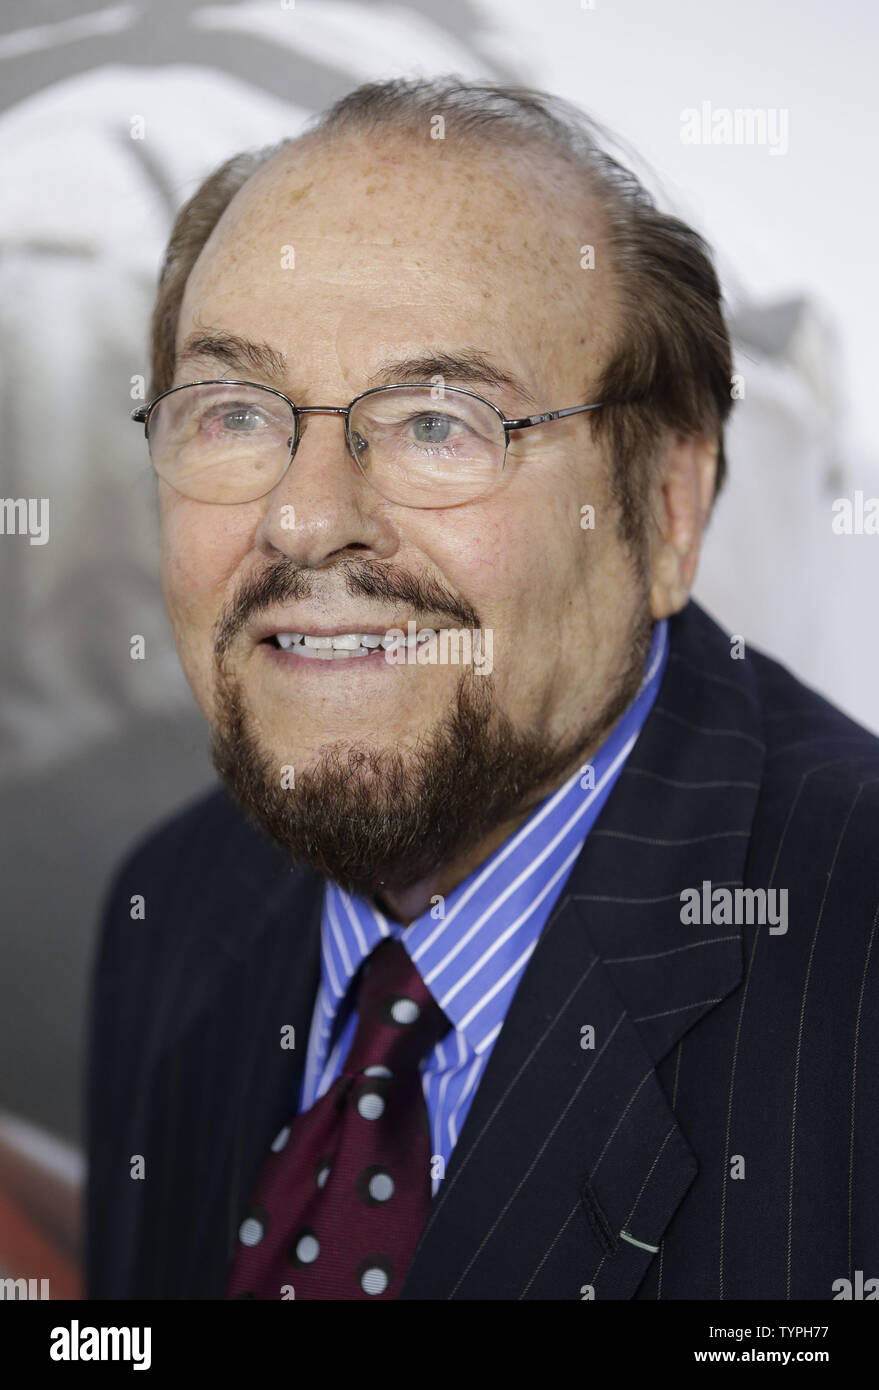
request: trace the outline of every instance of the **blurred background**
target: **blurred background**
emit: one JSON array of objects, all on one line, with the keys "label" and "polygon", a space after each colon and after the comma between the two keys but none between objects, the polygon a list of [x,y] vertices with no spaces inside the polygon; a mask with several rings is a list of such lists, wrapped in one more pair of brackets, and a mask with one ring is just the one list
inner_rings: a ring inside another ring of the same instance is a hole
[{"label": "blurred background", "polygon": [[[30,0],[6,5],[0,16],[0,432],[3,497],[50,499],[48,543],[0,534],[0,875],[0,1274],[51,1276],[52,1297],[76,1295],[85,1002],[100,902],[114,865],[145,829],[213,782],[205,730],[180,672],[158,587],[155,488],[141,433],[127,418],[148,385],[147,326],[157,270],[174,213],[215,165],[237,151],[278,141],[362,80],[441,73],[540,86],[577,102],[631,145],[636,169],[662,202],[704,232],[715,248],[734,332],[740,400],[728,435],[729,481],[708,533],[694,596],[731,632],[767,651],[869,728],[879,732],[879,536],[833,533],[833,500],[879,497],[879,450],[872,412],[877,377],[875,265],[879,211],[874,169],[879,120],[874,94],[879,12],[866,0],[737,0],[593,0],[424,0],[410,4],[320,0],[239,0],[207,6],[176,0],[111,5]],[[682,138],[682,112],[709,107],[787,113],[784,145],[691,143]],[[134,634],[144,637],[146,660],[129,658]]]}]

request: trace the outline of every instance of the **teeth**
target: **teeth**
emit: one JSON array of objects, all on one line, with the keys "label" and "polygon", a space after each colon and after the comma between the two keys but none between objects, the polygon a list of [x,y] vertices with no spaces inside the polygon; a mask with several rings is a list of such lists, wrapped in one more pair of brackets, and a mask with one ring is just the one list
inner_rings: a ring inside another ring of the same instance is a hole
[{"label": "teeth", "polygon": [[[283,650],[288,651],[295,648],[297,655],[311,659],[345,659],[355,656],[367,656],[373,650],[383,644],[383,638],[377,634],[355,633],[342,634],[332,637],[293,633],[277,632],[275,637],[279,647]],[[403,638],[403,645],[407,644]]]}]

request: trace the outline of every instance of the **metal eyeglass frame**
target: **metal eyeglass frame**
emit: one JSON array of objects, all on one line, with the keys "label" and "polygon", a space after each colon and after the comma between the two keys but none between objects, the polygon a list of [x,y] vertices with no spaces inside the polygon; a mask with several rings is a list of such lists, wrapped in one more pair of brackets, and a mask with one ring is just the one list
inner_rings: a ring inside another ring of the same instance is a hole
[{"label": "metal eyeglass frame", "polygon": [[[186,383],[165,390],[148,403],[132,411],[130,417],[134,423],[143,423],[145,439],[149,440],[149,419],[157,404],[171,394],[191,387],[214,385],[245,386],[269,392],[284,400],[293,413],[294,433],[285,472],[295,456],[300,440],[300,416],[315,414],[344,416],[346,440],[349,451],[361,474],[365,477],[351,438],[350,421],[351,412],[362,399],[388,391],[404,389],[424,389],[436,391],[436,384],[423,382],[395,383],[381,387],[371,388],[356,395],[347,406],[323,406],[299,407],[279,389],[240,379],[217,378]],[[500,408],[477,393],[458,386],[450,386],[442,389],[466,395],[489,407],[497,416],[505,434],[504,459],[497,474],[502,473],[512,430],[519,430],[597,409],[603,406],[625,402],[603,401],[507,420]],[[268,491],[272,490],[283,477],[283,472]]]}]

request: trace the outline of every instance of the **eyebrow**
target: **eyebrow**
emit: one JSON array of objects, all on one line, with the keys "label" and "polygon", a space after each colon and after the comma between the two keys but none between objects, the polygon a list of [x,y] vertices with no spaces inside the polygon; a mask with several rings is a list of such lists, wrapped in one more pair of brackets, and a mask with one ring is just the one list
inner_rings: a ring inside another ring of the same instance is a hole
[{"label": "eyebrow", "polygon": [[[487,353],[470,347],[451,352],[431,352],[423,355],[383,361],[368,379],[367,387],[399,383],[430,382],[438,375],[445,381],[461,381],[494,389],[510,390],[527,403],[534,404],[536,399],[523,381],[494,363]],[[193,334],[186,341],[177,357],[176,367],[210,358],[236,370],[248,368],[275,382],[283,382],[289,369],[286,355],[264,342],[254,341],[223,330],[207,329]]]},{"label": "eyebrow", "polygon": [[272,348],[268,343],[254,341],[222,330],[209,329],[196,332],[187,339],[177,357],[176,368],[196,360],[210,358],[236,369],[248,367],[274,380],[282,380],[286,372],[287,362],[285,355]]},{"label": "eyebrow", "polygon": [[465,348],[453,353],[431,353],[420,357],[396,359],[383,362],[369,379],[370,386],[421,381],[432,385],[432,378],[439,376],[445,381],[465,381],[471,384],[510,390],[525,401],[534,404],[535,398],[524,382],[495,364],[488,355],[474,348]]}]

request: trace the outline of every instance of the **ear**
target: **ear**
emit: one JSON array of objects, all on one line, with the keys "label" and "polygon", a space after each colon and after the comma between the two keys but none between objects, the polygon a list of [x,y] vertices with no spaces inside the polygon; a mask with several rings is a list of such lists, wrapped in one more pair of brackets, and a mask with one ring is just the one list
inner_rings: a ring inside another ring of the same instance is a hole
[{"label": "ear", "polygon": [[700,436],[672,435],[668,441],[662,466],[656,471],[652,512],[654,525],[651,549],[651,577],[650,600],[652,617],[657,620],[679,611],[686,605],[696,573],[702,536],[710,511],[716,481],[718,441]]}]

